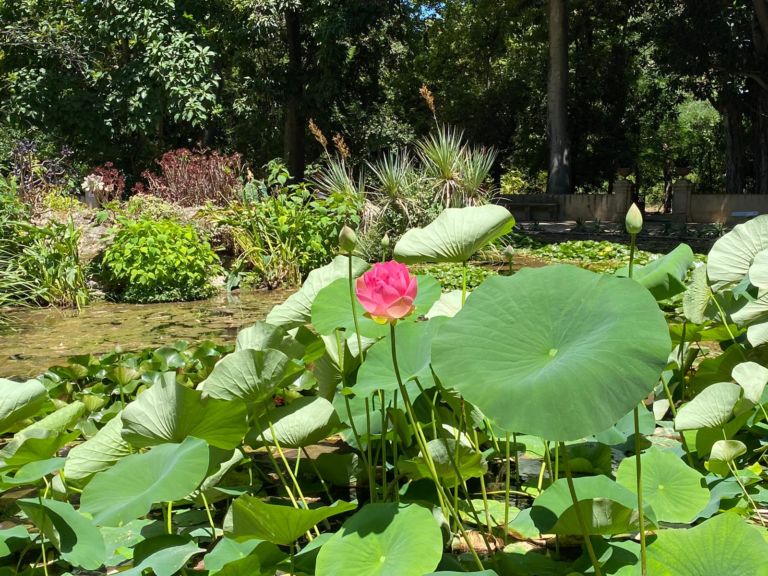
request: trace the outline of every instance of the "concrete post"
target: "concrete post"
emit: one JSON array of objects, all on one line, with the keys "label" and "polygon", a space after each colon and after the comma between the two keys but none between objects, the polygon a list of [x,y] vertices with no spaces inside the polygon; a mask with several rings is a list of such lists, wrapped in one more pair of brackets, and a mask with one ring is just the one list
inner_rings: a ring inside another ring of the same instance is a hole
[{"label": "concrete post", "polygon": [[672,188],[672,218],[674,222],[685,223],[689,221],[690,214],[691,196],[693,192],[694,184],[683,176],[673,183]]},{"label": "concrete post", "polygon": [[611,220],[615,222],[623,222],[627,211],[631,205],[634,186],[632,181],[625,179],[621,179],[614,182],[613,187],[613,194],[615,197],[615,202],[614,206],[615,210],[615,214]]}]

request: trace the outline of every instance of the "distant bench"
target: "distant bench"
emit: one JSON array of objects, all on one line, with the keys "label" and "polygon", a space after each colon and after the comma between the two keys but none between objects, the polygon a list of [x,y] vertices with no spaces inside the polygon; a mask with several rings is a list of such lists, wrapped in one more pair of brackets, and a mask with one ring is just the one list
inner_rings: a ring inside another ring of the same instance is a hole
[{"label": "distant bench", "polygon": [[736,218],[750,218],[758,216],[760,214],[759,211],[734,211],[729,215]]}]

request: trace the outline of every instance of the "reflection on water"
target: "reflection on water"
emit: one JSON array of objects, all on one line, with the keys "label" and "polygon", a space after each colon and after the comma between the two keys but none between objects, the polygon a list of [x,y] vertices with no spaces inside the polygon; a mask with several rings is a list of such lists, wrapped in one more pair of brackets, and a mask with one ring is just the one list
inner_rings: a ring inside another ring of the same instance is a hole
[{"label": "reflection on water", "polygon": [[0,334],[0,377],[21,376],[33,376],[56,364],[64,363],[69,356],[88,353],[97,354],[110,352],[118,346],[127,351],[173,343],[179,340],[197,342],[208,339],[220,343],[233,343],[239,329],[265,317],[272,307],[286,298],[291,292],[286,290],[262,291],[254,290],[228,296],[223,294],[208,300],[192,302],[139,305],[106,303],[97,303],[82,310],[80,314],[70,310],[40,309],[19,312],[14,315],[16,331]]}]

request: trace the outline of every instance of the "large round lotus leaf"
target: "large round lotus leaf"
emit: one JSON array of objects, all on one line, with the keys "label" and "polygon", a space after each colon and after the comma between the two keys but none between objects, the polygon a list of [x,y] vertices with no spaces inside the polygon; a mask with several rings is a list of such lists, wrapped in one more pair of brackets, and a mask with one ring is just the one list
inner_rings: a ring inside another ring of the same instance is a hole
[{"label": "large round lotus leaf", "polygon": [[[317,443],[340,429],[342,425],[331,402],[321,397],[302,397],[285,406],[272,410],[267,414],[258,418],[256,425],[247,436],[247,442],[252,446],[259,446],[265,443],[273,445],[276,439],[280,447],[298,448],[307,446]],[[269,425],[270,420],[272,424],[271,429]]]},{"label": "large round lotus leaf", "polygon": [[60,552],[63,559],[75,566],[91,570],[95,570],[102,566],[106,558],[106,549],[103,537],[93,523],[85,516],[73,508],[69,503],[46,499],[39,500],[35,498],[17,500],[19,507],[47,538]]},{"label": "large round lotus leaf", "polygon": [[341,528],[321,549],[317,559],[316,576],[421,576],[436,569],[442,554],[442,536],[438,524],[429,510],[414,504],[406,505],[388,504],[369,504],[345,522]]},{"label": "large round lotus leaf", "polygon": [[238,540],[257,538],[276,544],[288,546],[292,544],[300,537],[314,526],[327,518],[355,509],[357,504],[341,501],[337,501],[329,506],[321,506],[309,509],[303,508],[296,508],[286,505],[271,504],[265,501],[249,495],[243,495],[236,499],[232,506],[232,536]]},{"label": "large round lotus leaf", "polygon": [[414,228],[407,231],[396,244],[394,251],[395,259],[406,264],[425,262],[465,262],[476,252],[495,239],[511,231],[515,223],[514,218],[506,208],[496,205],[445,209],[433,222],[423,228]]},{"label": "large round lotus leaf", "polygon": [[433,342],[432,365],[443,386],[455,389],[503,429],[558,440],[579,439],[608,429],[651,392],[666,364],[671,343],[665,319],[652,295],[637,282],[594,273],[571,266],[559,265],[537,269],[525,269],[510,277],[491,277],[480,286],[457,315],[446,322]]},{"label": "large round lotus leaf", "polygon": [[[613,534],[637,530],[639,519],[636,495],[604,475],[590,477],[582,477],[574,479],[574,486],[582,517],[586,522],[589,534]],[[531,507],[530,517],[541,533],[568,534],[581,534],[581,528],[566,479],[562,478],[544,490]],[[645,507],[646,524],[649,528],[657,524],[651,508]]]},{"label": "large round lotus leaf", "polygon": [[708,460],[706,467],[712,472],[724,477],[729,476],[732,471],[728,465],[747,452],[747,448],[745,444],[737,440],[719,440],[712,445],[709,462]]},{"label": "large round lotus leaf", "polygon": [[155,447],[144,453],[137,453],[124,458],[108,470],[96,474],[83,491],[80,510],[92,515],[97,525],[115,526],[123,524],[146,514],[154,503],[177,500],[185,497],[198,487],[205,477],[209,466],[209,448],[206,442],[198,438],[190,437],[180,444],[166,444]]},{"label": "large round lotus leaf", "polygon": [[768,249],[768,215],[762,215],[737,226],[717,241],[709,252],[707,266],[710,283],[715,291],[736,286],[750,273],[750,269],[757,255],[761,252]]},{"label": "large round lotus leaf", "polygon": [[734,409],[741,396],[742,390],[739,385],[728,382],[720,382],[707,387],[692,400],[680,408],[675,419],[675,429],[680,430],[693,430],[697,429],[721,427],[730,420]]},{"label": "large round lotus leaf", "polygon": [[131,454],[132,450],[130,444],[122,438],[122,421],[119,414],[111,420],[92,437],[83,443],[76,446],[68,453],[64,468],[65,476],[67,481],[82,480],[110,467],[119,460]]},{"label": "large round lotus leaf", "polygon": [[193,555],[206,551],[196,544],[190,537],[176,534],[164,534],[141,541],[133,548],[133,569],[119,573],[123,576],[141,576],[151,569],[152,573],[156,576],[174,576],[180,572]]},{"label": "large round lotus leaf", "polygon": [[[349,274],[349,262],[347,256],[336,256],[332,262],[327,265],[310,272],[300,290],[293,294],[284,302],[274,307],[267,316],[266,321],[273,325],[282,326],[286,331],[310,323],[312,314],[312,305],[318,292],[323,288],[339,278],[347,278]],[[352,262],[352,277],[357,277],[368,269],[369,265],[359,258],[353,257]]]},{"label": "large round lotus leaf", "polygon": [[747,524],[745,520],[733,513],[723,513],[708,520],[693,529],[662,530],[648,548],[648,574],[656,576],[768,576],[768,543],[756,528]]},{"label": "large round lotus leaf", "polygon": [[[665,300],[686,290],[684,281],[694,261],[694,255],[692,249],[686,244],[681,244],[663,257],[655,260],[644,266],[636,266],[633,271],[633,279],[647,288],[657,300]],[[628,266],[616,272],[618,277],[628,277]]]},{"label": "large round lotus leaf", "polygon": [[[427,448],[434,464],[437,474],[445,485],[449,487],[455,486],[458,481],[479,477],[486,473],[488,468],[483,454],[458,442],[452,438],[438,438],[431,440],[427,443]],[[417,456],[411,459],[400,460],[398,465],[401,473],[415,480],[431,477],[430,469],[421,451]]]},{"label": "large round lotus leaf", "polygon": [[46,388],[38,380],[30,380],[26,382],[17,382],[0,378],[0,433],[6,432],[19,422],[36,414],[48,398]]},{"label": "large round lotus leaf", "polygon": [[[691,523],[710,501],[710,490],[704,484],[704,478],[700,473],[686,465],[679,457],[671,452],[653,447],[641,456],[643,495],[644,503],[652,507],[659,521],[675,523]],[[616,473],[617,483],[636,493],[636,458],[630,457],[623,460]]]},{"label": "large round lotus leaf", "polygon": [[292,358],[300,358],[304,352],[304,346],[287,333],[285,329],[279,326],[275,326],[263,321],[260,321],[251,326],[239,331],[237,336],[235,349],[236,351],[248,349],[259,350],[263,350],[270,349],[279,350]]},{"label": "large round lotus leaf", "polygon": [[143,447],[166,443],[179,443],[190,435],[203,439],[213,446],[224,449],[231,449],[239,445],[247,431],[247,410],[245,404],[239,400],[221,400],[209,397],[204,398],[202,392],[188,388],[177,383],[174,374],[168,376],[141,394],[122,411],[122,437],[134,446]]},{"label": "large round lotus leaf", "polygon": [[228,355],[218,362],[209,376],[198,388],[203,391],[204,396],[226,400],[240,399],[250,404],[259,404],[271,399],[276,389],[280,386],[289,367],[289,359],[282,351],[270,349],[263,350],[243,349]]},{"label": "large round lotus leaf", "polygon": [[755,255],[755,257],[749,269],[749,275],[750,283],[759,288],[763,289],[768,288],[768,250],[763,250]]}]

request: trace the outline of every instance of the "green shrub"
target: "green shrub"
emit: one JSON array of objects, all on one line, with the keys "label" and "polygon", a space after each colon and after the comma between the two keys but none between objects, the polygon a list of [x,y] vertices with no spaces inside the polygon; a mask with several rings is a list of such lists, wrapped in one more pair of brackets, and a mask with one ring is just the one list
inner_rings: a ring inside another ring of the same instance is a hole
[{"label": "green shrub", "polygon": [[107,248],[102,261],[102,275],[111,297],[124,301],[138,303],[194,300],[209,297],[215,290],[209,281],[220,270],[218,258],[208,242],[200,238],[192,226],[180,224],[170,220],[153,221],[145,219],[134,221],[121,219],[111,245]]}]

